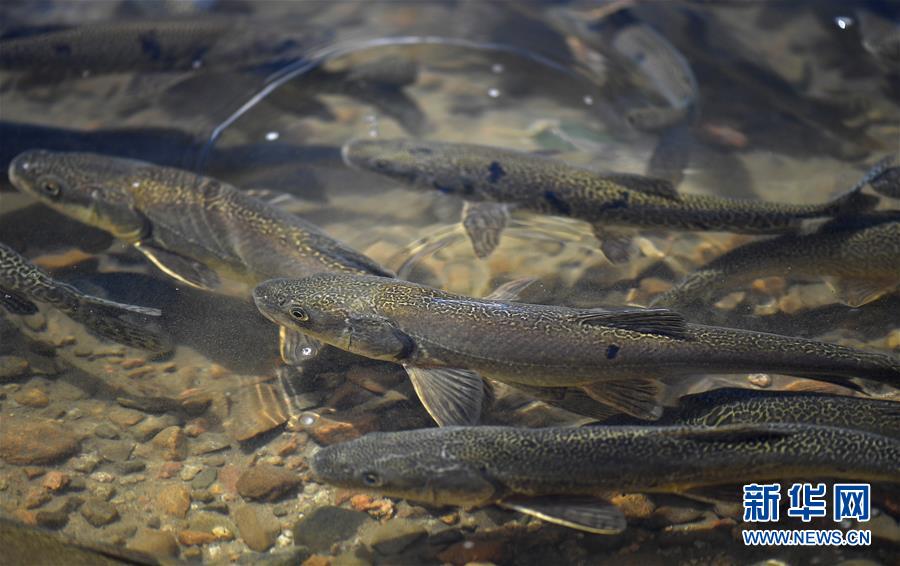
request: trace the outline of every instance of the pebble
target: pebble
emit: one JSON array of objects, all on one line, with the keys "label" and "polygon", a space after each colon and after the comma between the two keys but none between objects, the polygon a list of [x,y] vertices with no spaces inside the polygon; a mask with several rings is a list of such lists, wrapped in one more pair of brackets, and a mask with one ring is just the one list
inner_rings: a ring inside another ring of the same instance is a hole
[{"label": "pebble", "polygon": [[26,374],[29,370],[29,363],[26,359],[16,356],[0,356],[0,382],[12,379]]},{"label": "pebble", "polygon": [[656,507],[652,500],[644,494],[625,494],[613,497],[610,501],[619,508],[627,519],[644,519],[650,517],[653,513]]},{"label": "pebble", "polygon": [[50,501],[52,497],[46,490],[35,487],[28,491],[23,502],[24,509],[32,509],[40,507]]},{"label": "pebble", "polygon": [[119,516],[117,509],[113,504],[101,499],[89,498],[81,507],[80,512],[87,522],[93,526],[98,528],[106,525],[118,520]]},{"label": "pebble", "polygon": [[201,466],[193,464],[185,464],[182,468],[179,474],[179,478],[183,481],[191,481],[202,470]]},{"label": "pebble", "polygon": [[162,430],[153,437],[152,443],[157,449],[161,450],[163,459],[169,461],[180,461],[185,459],[187,455],[187,442],[184,434],[180,427],[176,426],[171,426]]},{"label": "pebble", "polygon": [[397,519],[382,523],[376,523],[361,536],[361,540],[381,555],[397,555],[427,536],[427,532],[422,525],[411,520],[403,519]]},{"label": "pebble", "polygon": [[100,438],[109,439],[118,439],[119,435],[118,431],[112,424],[108,423],[100,423],[94,430],[94,435]]},{"label": "pebble", "polygon": [[162,512],[171,516],[182,518],[186,516],[190,507],[191,497],[189,489],[185,486],[181,484],[167,484],[159,492],[157,496],[157,504]]},{"label": "pebble", "polygon": [[107,417],[112,423],[123,429],[133,426],[142,421],[145,417],[145,415],[139,411],[122,407],[114,407],[108,411]]},{"label": "pebble", "polygon": [[758,387],[763,388],[769,387],[771,385],[772,381],[771,377],[767,374],[761,373],[757,373],[753,374],[749,374],[747,378],[750,383]]},{"label": "pebble", "polygon": [[85,454],[73,459],[70,463],[73,470],[84,473],[90,473],[101,463],[101,458],[95,454]]},{"label": "pebble", "polygon": [[140,528],[128,543],[126,548],[146,553],[153,556],[175,558],[178,556],[178,546],[176,541],[171,533],[147,528]]},{"label": "pebble", "polygon": [[177,419],[170,415],[166,415],[160,416],[152,415],[147,417],[138,423],[130,430],[135,439],[141,442],[145,442],[154,437],[164,429],[172,426],[177,425]]},{"label": "pebble", "polygon": [[200,473],[195,476],[191,482],[191,487],[194,489],[203,489],[207,488],[216,481],[217,471],[215,468],[204,468]]},{"label": "pebble", "polygon": [[146,468],[146,462],[139,460],[129,460],[127,461],[118,463],[116,466],[116,470],[121,474],[125,475],[132,474],[144,471]]},{"label": "pebble", "polygon": [[116,490],[115,486],[108,484],[95,484],[90,488],[89,492],[95,497],[102,500],[107,501],[111,499],[116,494]]},{"label": "pebble", "polygon": [[245,498],[255,500],[274,501],[296,488],[302,482],[297,474],[284,469],[266,464],[260,464],[244,471],[237,481],[236,486],[237,492]]},{"label": "pebble", "polygon": [[179,543],[186,546],[197,546],[209,544],[217,541],[216,535],[210,532],[187,530],[183,530],[178,532],[177,538]]},{"label": "pebble", "polygon": [[355,535],[360,526],[373,520],[365,513],[332,506],[318,507],[295,524],[292,530],[293,532],[295,545],[304,545],[314,552],[328,552],[334,543],[349,539]]},{"label": "pebble", "polygon": [[273,546],[281,530],[280,522],[269,510],[248,505],[243,505],[234,510],[233,517],[241,537],[249,548],[257,552],[264,552]]},{"label": "pebble", "polygon": [[318,418],[312,426],[308,429],[311,436],[320,443],[327,445],[349,441],[358,438],[367,433],[375,430],[377,426],[377,415],[366,413],[349,418],[340,420],[323,417]]},{"label": "pebble", "polygon": [[20,465],[47,464],[61,460],[77,452],[80,444],[79,438],[66,428],[51,421],[26,417],[12,417],[0,416],[0,458],[9,463]]},{"label": "pebble", "polygon": [[49,406],[49,398],[47,394],[42,388],[36,387],[29,387],[18,393],[14,396],[14,400],[20,405],[35,408],[43,408]]},{"label": "pebble", "polygon": [[115,476],[107,472],[102,471],[91,474],[90,479],[102,483],[110,483],[116,480]]},{"label": "pebble", "polygon": [[164,462],[160,468],[157,477],[160,479],[169,479],[173,477],[178,474],[182,467],[182,464],[179,462]]},{"label": "pebble", "polygon": [[895,328],[889,332],[885,340],[885,347],[892,350],[896,350],[900,349],[900,329]]},{"label": "pebble", "polygon": [[453,544],[438,554],[437,556],[440,561],[456,565],[461,565],[471,563],[491,563],[500,561],[503,555],[504,547],[504,541],[500,540],[468,540]]},{"label": "pebble", "polygon": [[206,454],[221,451],[230,448],[231,444],[229,439],[225,434],[211,433],[205,433],[192,443],[191,454],[198,455]]},{"label": "pebble", "polygon": [[69,475],[63,472],[57,471],[52,471],[47,473],[41,484],[44,489],[55,492],[60,490],[65,487],[70,483],[71,479]]}]

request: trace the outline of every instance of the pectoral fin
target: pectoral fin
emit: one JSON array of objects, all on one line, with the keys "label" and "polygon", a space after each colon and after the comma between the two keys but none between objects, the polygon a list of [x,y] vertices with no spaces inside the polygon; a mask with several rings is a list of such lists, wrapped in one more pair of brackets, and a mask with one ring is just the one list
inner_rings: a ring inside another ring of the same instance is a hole
[{"label": "pectoral fin", "polygon": [[79,309],[69,313],[71,317],[81,323],[92,333],[103,338],[132,347],[158,353],[169,352],[172,348],[172,344],[168,337],[145,324],[136,323],[118,318],[113,314],[115,310],[87,309]]},{"label": "pectoral fin", "polygon": [[463,208],[463,226],[471,242],[476,256],[481,259],[490,255],[499,243],[500,236],[509,218],[509,206],[503,203],[485,202],[474,203],[466,201]]},{"label": "pectoral fin", "polygon": [[12,314],[21,315],[30,315],[38,312],[38,308],[36,304],[18,293],[0,287],[0,303],[6,310]]},{"label": "pectoral fin", "polygon": [[894,281],[855,279],[830,277],[825,280],[837,297],[842,303],[855,308],[873,301],[890,292],[900,284],[900,278]]},{"label": "pectoral fin", "polygon": [[134,246],[163,272],[181,282],[194,287],[205,290],[214,290],[221,283],[216,273],[198,261],[182,256],[146,242],[138,242]]},{"label": "pectoral fin", "polygon": [[485,385],[483,379],[476,373],[470,370],[451,368],[440,368],[428,369],[409,366],[405,366],[413,386],[425,408],[439,426],[460,425],[474,425],[479,421],[485,397]]},{"label": "pectoral fin", "polygon": [[90,295],[82,295],[82,302],[83,305],[96,311],[101,311],[110,315],[135,314],[153,317],[159,317],[162,313],[159,309],[151,307],[146,307],[116,302]]},{"label": "pectoral fin", "polygon": [[653,379],[639,378],[630,378],[628,379],[598,381],[582,387],[586,394],[593,399],[634,417],[646,420],[658,420],[662,415],[663,411],[661,401],[664,386],[658,381]]},{"label": "pectoral fin", "polygon": [[280,325],[279,330],[279,348],[282,359],[287,365],[298,366],[315,357],[321,347],[321,343],[317,340],[306,335],[300,332]]},{"label": "pectoral fin", "polygon": [[580,311],[574,315],[575,320],[582,324],[612,327],[641,333],[661,335],[681,339],[687,339],[687,329],[685,320],[680,314],[667,309],[647,308],[645,309],[615,310],[597,309],[588,309]]},{"label": "pectoral fin", "polygon": [[626,263],[630,258],[632,250],[632,239],[630,235],[622,233],[611,231],[600,225],[594,224],[593,229],[594,235],[600,243],[600,247],[607,259],[612,263],[617,264]]},{"label": "pectoral fin", "polygon": [[498,287],[493,291],[484,297],[484,299],[503,301],[518,301],[522,292],[529,288],[538,281],[536,278],[529,277],[525,277],[510,281]]},{"label": "pectoral fin", "polygon": [[622,512],[615,506],[596,498],[567,496],[549,496],[547,497],[523,498],[506,499],[497,505],[540,518],[545,521],[596,534],[607,534],[612,535],[620,533],[627,527],[627,522]]}]

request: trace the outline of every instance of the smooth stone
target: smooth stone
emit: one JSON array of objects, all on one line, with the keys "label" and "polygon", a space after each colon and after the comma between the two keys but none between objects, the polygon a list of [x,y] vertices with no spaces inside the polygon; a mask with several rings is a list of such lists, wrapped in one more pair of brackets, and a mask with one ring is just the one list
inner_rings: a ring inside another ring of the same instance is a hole
[{"label": "smooth stone", "polygon": [[93,527],[101,527],[117,520],[119,517],[118,511],[114,505],[101,499],[90,498],[81,506],[80,513]]},{"label": "smooth stone", "polygon": [[169,461],[180,461],[185,459],[187,455],[187,444],[186,437],[180,427],[176,426],[170,426],[157,433],[153,438],[152,443],[156,448],[162,452],[163,459]]},{"label": "smooth stone", "polygon": [[207,488],[216,481],[217,471],[215,468],[205,468],[191,480],[191,487],[195,489],[203,489]]},{"label": "smooth stone", "polygon": [[406,519],[394,519],[383,523],[375,524],[361,536],[361,540],[382,555],[394,555],[399,554],[412,545],[427,536],[427,532],[421,525]]},{"label": "smooth stone", "polygon": [[146,442],[155,436],[164,429],[168,427],[178,425],[177,419],[171,415],[161,415],[163,416],[150,415],[131,428],[131,433],[135,439],[140,442]]},{"label": "smooth stone", "polygon": [[171,533],[147,528],[140,528],[126,546],[130,549],[146,553],[152,556],[175,558],[178,556],[178,545],[174,537]]},{"label": "smooth stone", "polygon": [[249,548],[257,552],[264,552],[273,546],[281,530],[280,523],[274,515],[269,510],[248,505],[243,505],[234,510],[233,517],[241,537]]},{"label": "smooth stone", "polygon": [[146,463],[140,460],[129,460],[127,461],[118,463],[115,467],[119,473],[124,475],[136,473],[146,470]]},{"label": "smooth stone", "polygon": [[348,539],[355,535],[361,525],[372,520],[367,513],[331,506],[324,506],[316,509],[295,524],[293,528],[294,541],[295,545],[303,545],[315,552],[327,552],[334,543]]},{"label": "smooth stone", "polygon": [[170,484],[163,487],[159,492],[157,496],[157,502],[161,511],[171,516],[184,518],[186,516],[191,504],[191,498],[189,488],[182,484]]},{"label": "smooth stone", "polygon": [[231,441],[226,435],[217,433],[203,433],[193,444],[191,450],[191,454],[196,455],[208,454],[228,449],[231,445]]},{"label": "smooth stone", "polygon": [[80,445],[80,438],[64,427],[51,421],[26,417],[12,417],[0,416],[0,457],[8,463],[20,465],[49,464],[64,459],[76,453]]},{"label": "smooth stone", "polygon": [[302,483],[297,474],[288,470],[267,464],[260,464],[244,471],[237,481],[236,487],[239,494],[247,499],[273,501],[278,499],[294,489]]},{"label": "smooth stone", "polygon": [[94,430],[94,435],[100,438],[107,439],[119,439],[119,433],[115,426],[109,423],[100,423]]},{"label": "smooth stone", "polygon": [[26,359],[16,356],[0,356],[0,382],[12,379],[26,374],[29,370],[29,363]]}]

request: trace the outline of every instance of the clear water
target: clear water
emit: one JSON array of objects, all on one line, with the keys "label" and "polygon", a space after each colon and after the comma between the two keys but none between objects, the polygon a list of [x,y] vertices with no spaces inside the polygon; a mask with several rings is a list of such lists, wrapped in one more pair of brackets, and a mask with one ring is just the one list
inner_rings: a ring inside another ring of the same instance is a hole
[{"label": "clear water", "polygon": [[[30,68],[0,71],[3,159],[33,147],[90,150],[111,142],[48,130],[30,134],[7,127],[12,122],[87,132],[143,127],[132,157],[194,170],[238,186],[287,193],[282,205],[408,279],[479,297],[510,278],[537,277],[543,302],[576,306],[644,306],[690,271],[752,237],[646,230],[637,239],[641,252],[623,266],[607,261],[586,223],[559,217],[516,214],[491,258],[477,260],[458,221],[462,201],[409,188],[344,166],[338,149],[350,139],[413,136],[534,151],[597,170],[644,174],[655,155],[678,163],[679,191],[795,203],[820,203],[851,187],[874,161],[900,151],[900,76],[897,71],[897,6],[886,2],[648,3],[328,2],[14,2],[4,6],[3,36],[27,35],[42,27],[186,18],[231,21],[235,28],[189,71]],[[315,553],[334,563],[435,563],[477,559],[502,563],[599,563],[647,560],[663,563],[750,563],[771,558],[796,563],[864,558],[888,564],[898,536],[896,499],[887,499],[872,547],[856,549],[748,549],[739,540],[733,510],[659,497],[654,517],[637,520],[621,537],[587,535],[496,510],[426,509],[405,501],[362,500],[311,481],[305,463],[319,446],[363,432],[431,426],[400,368],[327,353],[300,376],[285,372],[278,358],[275,328],[246,300],[194,291],[166,277],[134,252],[98,232],[57,216],[2,180],[0,239],[58,278],[110,299],[161,308],[163,326],[178,345],[173,357],[160,360],[99,340],[52,308],[41,312],[45,325],[2,312],[0,355],[9,369],[0,385],[0,415],[14,419],[50,419],[81,438],[75,456],[41,464],[0,463],[0,511],[21,523],[47,523],[37,515],[78,499],[107,500],[119,517],[94,527],[83,510],[72,510],[58,530],[80,540],[133,546],[158,530],[180,540],[174,555],[184,560],[255,562],[265,556],[299,563]],[[896,355],[900,347],[897,297],[891,293],[856,310],[842,305],[823,280],[772,272],[772,278],[724,290],[703,316],[716,323],[815,338]],[[304,480],[275,501],[248,501],[236,481],[257,462],[275,465]],[[804,387],[791,377],[707,376],[670,383],[670,398],[725,384],[743,387]],[[535,425],[574,424],[577,420],[514,398],[498,402],[492,422]],[[364,524],[341,535],[328,523],[310,544],[303,518],[332,504],[362,509]],[[404,68],[410,78],[385,97],[356,75],[373,70],[383,76]],[[269,530],[262,548],[248,548],[247,522],[236,517],[249,504]],[[675,117],[674,126],[655,129],[634,121],[637,113]],[[73,486],[54,491],[40,486],[53,471],[69,475]],[[428,532],[406,546],[381,544],[403,530]],[[187,489],[193,502],[182,514],[165,494]],[[183,438],[174,454],[153,434],[163,429]],[[672,144],[663,140],[680,123],[688,133]],[[896,400],[897,391],[882,387],[879,397]],[[192,545],[191,533],[213,533]],[[482,554],[460,554],[469,542]],[[42,489],[51,498],[34,506]],[[671,51],[647,50],[648,41]]]}]

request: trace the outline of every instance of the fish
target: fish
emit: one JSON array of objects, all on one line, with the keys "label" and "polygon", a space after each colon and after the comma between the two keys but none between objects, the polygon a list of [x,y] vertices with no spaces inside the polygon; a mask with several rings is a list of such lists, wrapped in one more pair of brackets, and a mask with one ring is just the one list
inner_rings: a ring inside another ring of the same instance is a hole
[{"label": "fish", "polygon": [[873,164],[856,185],[859,186],[870,185],[874,191],[881,195],[896,199],[900,199],[900,166],[893,165],[896,159],[894,155],[890,155]]},{"label": "fish", "polygon": [[719,296],[740,288],[747,283],[759,278],[786,274],[793,279],[809,279],[824,278],[842,303],[854,308],[869,303],[897,289],[900,283],[900,213],[866,215],[845,220],[836,220],[823,225],[816,233],[797,235],[789,234],[749,243],[727,252],[687,276],[671,289],[658,296],[651,302],[651,306],[681,309],[708,305],[715,302]]},{"label": "fish", "polygon": [[25,525],[0,516],[0,545],[3,549],[4,563],[12,566],[34,564],[64,564],[72,566],[143,565],[155,565],[161,563],[154,557],[136,550],[126,549],[116,546],[71,539],[65,536]]},{"label": "fish", "polygon": [[470,420],[477,412],[481,377],[527,387],[578,388],[595,401],[636,417],[654,421],[661,416],[662,377],[710,373],[772,372],[842,383],[856,377],[896,385],[900,382],[900,360],[888,354],[864,352],[844,346],[779,335],[688,323],[680,314],[668,309],[584,309],[516,302],[513,290],[481,300],[395,279],[324,272],[302,279],[279,278],[262,283],[252,292],[257,306],[265,317],[324,342],[359,355],[404,365],[425,408],[439,424],[460,424],[460,416]]},{"label": "fish", "polygon": [[[682,397],[678,401],[678,406],[667,410],[656,424],[676,425],[719,426],[737,424],[791,423],[817,425],[860,430],[900,439],[900,402],[805,391],[772,391],[726,387]],[[638,425],[645,424],[631,417],[620,415],[602,422],[606,425]]]},{"label": "fish", "polygon": [[799,205],[679,193],[669,181],[631,174],[594,172],[547,157],[487,146],[407,139],[379,140],[358,139],[344,144],[343,157],[350,166],[377,173],[419,188],[435,189],[442,193],[460,196],[465,200],[462,223],[479,258],[487,257],[496,247],[511,211],[521,209],[539,213],[576,218],[590,223],[604,253],[612,262],[625,262],[630,254],[630,238],[620,232],[622,226],[684,230],[723,231],[753,234],[773,234],[796,231],[804,220],[826,218],[868,210],[877,205],[879,198],[856,190],[848,192],[827,203]]},{"label": "fish", "polygon": [[37,303],[48,304],[80,323],[96,335],[119,343],[153,352],[161,353],[171,351],[171,344],[167,337],[150,328],[148,324],[140,324],[126,319],[138,315],[144,319],[158,317],[162,314],[158,309],[115,302],[86,294],[71,285],[54,279],[11,248],[0,242],[0,305],[10,314],[27,316],[40,312]]},{"label": "fish", "polygon": [[320,449],[311,459],[311,470],[318,481],[344,488],[367,491],[436,505],[454,505],[470,508],[497,504],[550,522],[598,534],[617,534],[628,526],[622,512],[603,498],[611,493],[660,492],[683,494],[702,487],[770,481],[828,479],[899,483],[900,440],[868,432],[827,426],[787,424],[738,424],[719,426],[640,426],[525,429],[520,427],[449,427],[385,433],[371,433],[358,439]]},{"label": "fish", "polygon": [[[250,290],[254,285],[276,276],[301,277],[323,271],[340,271],[387,276],[394,275],[369,258],[332,238],[310,223],[242,192],[229,184],[184,170],[153,165],[142,161],[85,153],[32,150],[15,157],[9,167],[9,179],[17,189],[33,196],[51,208],[89,225],[103,229],[121,241],[132,246],[164,273],[182,283],[200,289],[249,299]],[[279,330],[280,350],[285,362],[299,366],[316,354],[320,345],[291,329],[283,327]]]}]

